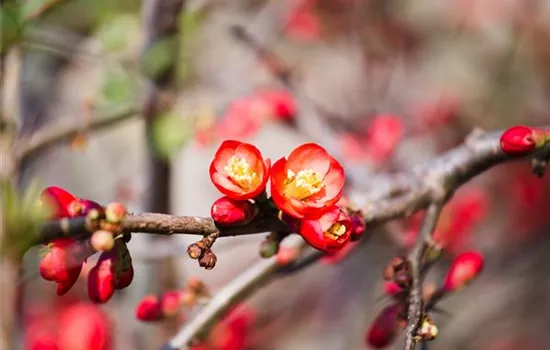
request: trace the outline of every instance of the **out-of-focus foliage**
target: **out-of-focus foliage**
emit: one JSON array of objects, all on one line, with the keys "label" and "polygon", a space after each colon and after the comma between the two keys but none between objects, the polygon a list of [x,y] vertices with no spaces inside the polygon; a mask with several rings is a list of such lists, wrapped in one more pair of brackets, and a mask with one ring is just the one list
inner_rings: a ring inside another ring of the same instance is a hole
[{"label": "out-of-focus foliage", "polygon": [[123,15],[112,17],[105,20],[100,25],[96,33],[96,37],[100,40],[104,49],[110,53],[122,51],[128,47],[131,43],[135,41],[139,32],[139,22],[137,17],[129,14],[123,14]]},{"label": "out-of-focus foliage", "polygon": [[0,8],[0,53],[5,53],[6,49],[15,43],[19,38],[22,33],[24,25],[23,26],[23,21],[19,7],[15,4],[9,3],[5,4],[2,4]]},{"label": "out-of-focus foliage", "polygon": [[11,182],[7,181],[3,181],[1,185],[2,201],[2,218],[5,231],[1,247],[2,254],[8,254],[16,257],[21,256],[30,245],[34,238],[39,224],[48,217],[51,211],[47,206],[41,204],[40,197],[42,186],[38,181],[33,181],[23,193]]},{"label": "out-of-focus foliage", "polygon": [[104,79],[99,100],[100,103],[110,106],[115,105],[127,105],[135,101],[139,86],[138,79],[133,72],[128,71],[118,67],[112,67],[105,72]]},{"label": "out-of-focus foliage", "polygon": [[153,139],[157,152],[162,156],[168,158],[184,146],[192,135],[193,130],[188,119],[183,119],[177,113],[171,112],[156,118],[153,125]]}]

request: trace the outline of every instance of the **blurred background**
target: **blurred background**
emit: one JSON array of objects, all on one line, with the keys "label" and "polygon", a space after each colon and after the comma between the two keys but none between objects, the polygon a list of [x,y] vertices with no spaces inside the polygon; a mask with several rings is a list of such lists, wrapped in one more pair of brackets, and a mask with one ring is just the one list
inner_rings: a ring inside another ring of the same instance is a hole
[{"label": "blurred background", "polygon": [[[346,168],[350,196],[361,206],[361,194],[380,185],[377,173],[410,168],[460,144],[473,129],[502,129],[515,124],[550,125],[550,1],[540,0],[231,0],[188,0],[183,2],[163,0],[5,0],[1,2],[2,76],[1,114],[3,131],[15,124],[22,139],[53,125],[82,124],[82,130],[66,142],[39,150],[23,161],[16,181],[23,191],[35,182],[45,186],[60,186],[81,197],[104,203],[120,200],[131,212],[156,211],[180,215],[209,215],[212,202],[219,196],[206,173],[220,141],[234,139],[254,143],[266,157],[276,160],[303,142],[314,141],[327,148]],[[550,178],[533,177],[526,162],[496,167],[459,189],[446,207],[435,235],[448,248],[449,257],[472,248],[483,252],[487,264],[483,274],[474,284],[440,303],[441,311],[433,315],[441,333],[429,349],[470,350],[549,349],[550,299]],[[370,349],[364,337],[375,316],[391,302],[384,295],[382,270],[395,254],[404,254],[414,240],[418,218],[414,216],[368,232],[369,242],[341,262],[323,261],[295,275],[275,281],[245,303],[251,316],[240,343],[212,350]],[[113,349],[134,350],[159,348],[191,315],[185,312],[176,319],[154,324],[140,323],[134,316],[135,305],[145,295],[183,287],[190,276],[198,276],[215,292],[260,258],[257,247],[266,235],[220,239],[214,247],[219,260],[215,269],[207,272],[187,256],[186,247],[197,238],[177,236],[159,238],[135,234],[129,244],[136,274],[132,285],[100,307],[114,339]],[[56,297],[54,285],[43,280],[38,273],[39,248],[27,252],[15,278],[17,302],[11,335],[14,349],[47,349],[36,345],[36,339],[67,331],[52,315],[77,302],[91,305],[86,296],[86,266],[93,267],[97,256],[89,258],[80,281],[65,297]],[[123,116],[118,123],[93,131],[91,125],[101,115]],[[430,273],[427,285],[440,283],[449,261],[445,260]],[[2,145],[2,167],[9,167],[7,146]],[[388,349],[402,349],[402,331]],[[235,26],[241,26],[253,39],[236,35]]]}]

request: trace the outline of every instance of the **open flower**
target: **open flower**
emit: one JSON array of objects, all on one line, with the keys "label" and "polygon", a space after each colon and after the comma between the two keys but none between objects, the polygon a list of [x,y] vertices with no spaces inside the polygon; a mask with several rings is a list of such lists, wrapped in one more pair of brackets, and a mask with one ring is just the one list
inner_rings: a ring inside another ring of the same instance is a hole
[{"label": "open flower", "polygon": [[350,239],[352,231],[352,223],[347,214],[338,207],[334,206],[320,217],[316,219],[305,219],[301,221],[299,233],[310,245],[317,249],[328,252],[333,252],[341,249]]},{"label": "open flower", "polygon": [[484,265],[484,259],[483,255],[475,251],[470,251],[461,254],[454,259],[448,271],[444,282],[443,289],[446,291],[456,291],[476,278],[482,272]]},{"label": "open flower", "polygon": [[225,195],[233,199],[240,200],[251,199],[261,194],[264,190],[267,182],[270,165],[269,159],[264,160],[259,150],[253,145],[232,140],[224,141],[216,153],[210,167],[210,177],[217,189]]},{"label": "open flower", "polygon": [[52,211],[51,215],[52,219],[59,219],[72,216],[70,210],[71,205],[77,198],[73,195],[67,191],[59,187],[54,186],[50,186],[43,190],[41,196],[41,200],[43,204],[48,206]]},{"label": "open flower", "polygon": [[279,159],[273,166],[271,173],[271,195],[278,208],[288,215],[300,219],[306,217],[318,217],[335,205],[341,197],[345,179],[344,170],[341,165],[320,146],[311,142],[298,147],[289,155],[288,160],[284,158]]}]

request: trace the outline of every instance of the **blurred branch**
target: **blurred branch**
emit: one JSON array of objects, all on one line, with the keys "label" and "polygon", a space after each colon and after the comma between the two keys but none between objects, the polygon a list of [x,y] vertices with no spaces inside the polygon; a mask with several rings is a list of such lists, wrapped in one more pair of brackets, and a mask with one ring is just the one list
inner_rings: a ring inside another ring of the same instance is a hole
[{"label": "blurred branch", "polygon": [[408,322],[405,334],[405,350],[413,350],[416,342],[415,337],[423,315],[423,300],[422,289],[423,277],[421,272],[422,268],[422,260],[425,252],[432,240],[432,234],[435,229],[443,204],[434,202],[429,206],[415,246],[411,252],[409,259],[411,264],[412,286],[409,297]]},{"label": "blurred branch", "polygon": [[78,135],[83,132],[99,130],[110,127],[118,123],[128,119],[134,116],[138,113],[137,109],[132,107],[125,107],[102,113],[89,122],[66,123],[53,125],[49,125],[31,134],[28,138],[16,141],[14,153],[16,160],[20,162],[26,158],[55,144],[59,143],[68,142]]},{"label": "blurred branch", "polygon": [[[159,154],[156,147],[153,129],[156,121],[167,110],[171,107],[173,98],[172,93],[177,65],[179,40],[175,40],[179,34],[180,17],[185,5],[185,0],[147,0],[142,3],[142,18],[143,28],[142,69],[149,80],[146,87],[144,101],[142,105],[142,113],[145,123],[145,134],[147,145],[147,159],[148,165],[146,201],[144,206],[147,211],[162,213],[169,213],[170,209],[171,177],[171,168],[169,160]],[[161,291],[179,288],[176,260],[172,257],[166,257],[158,262],[155,268],[154,276]],[[162,342],[178,328],[175,320],[168,320],[162,325],[160,337]]]},{"label": "blurred branch", "polygon": [[[278,275],[278,271],[283,271],[285,267],[279,264],[276,257],[268,259],[264,259],[253,265],[247,269],[218,292],[205,307],[200,310],[193,319],[186,323],[180,331],[167,343],[160,349],[164,350],[187,349],[190,342],[198,337],[206,335],[213,325],[215,321],[223,317],[227,312],[240,303],[252,294],[259,288],[265,285]],[[287,242],[290,241],[289,248],[298,248],[305,243],[300,237],[295,236],[287,237]],[[312,252],[308,256],[318,256],[317,252]],[[311,265],[307,264],[302,266],[304,268]],[[308,259],[306,255],[304,259]]]},{"label": "blurred branch", "polygon": [[60,5],[61,5],[69,0],[48,0],[50,1],[45,1],[42,5],[35,10],[27,14],[23,19],[27,22],[35,20],[43,16]]}]

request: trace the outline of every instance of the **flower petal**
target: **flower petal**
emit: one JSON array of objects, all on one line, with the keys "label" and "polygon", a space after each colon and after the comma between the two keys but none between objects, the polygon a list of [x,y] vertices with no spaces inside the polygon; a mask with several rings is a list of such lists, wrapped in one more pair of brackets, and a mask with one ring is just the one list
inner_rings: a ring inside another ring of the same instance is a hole
[{"label": "flower petal", "polygon": [[224,168],[227,164],[228,160],[234,155],[236,150],[236,149],[243,143],[235,140],[226,140],[221,144],[214,157],[212,164],[217,171],[222,174],[226,174]]},{"label": "flower petal", "polygon": [[307,169],[314,171],[322,177],[326,175],[330,168],[330,158],[331,158],[325,149],[314,143],[307,143],[298,147],[293,151],[291,153],[288,158],[288,162],[286,168],[292,170],[295,174],[302,170]]}]

